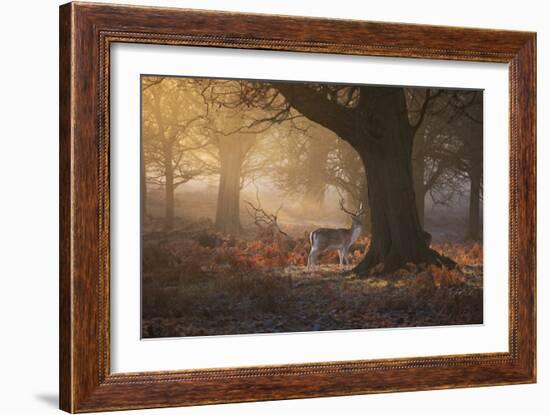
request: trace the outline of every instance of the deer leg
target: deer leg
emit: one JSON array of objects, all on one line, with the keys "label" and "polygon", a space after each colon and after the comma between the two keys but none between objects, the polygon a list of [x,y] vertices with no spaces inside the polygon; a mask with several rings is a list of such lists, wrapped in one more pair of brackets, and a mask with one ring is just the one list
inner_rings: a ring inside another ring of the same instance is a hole
[{"label": "deer leg", "polygon": [[338,251],[339,259],[339,263],[341,269],[344,265],[344,260],[345,262],[343,250],[341,249],[339,250]]},{"label": "deer leg", "polygon": [[308,257],[308,260],[307,269],[310,270],[315,266],[316,259],[317,255],[317,251],[316,250],[312,248]]},{"label": "deer leg", "polygon": [[344,261],[344,265],[349,265],[348,251],[347,249],[343,249],[343,255]]}]

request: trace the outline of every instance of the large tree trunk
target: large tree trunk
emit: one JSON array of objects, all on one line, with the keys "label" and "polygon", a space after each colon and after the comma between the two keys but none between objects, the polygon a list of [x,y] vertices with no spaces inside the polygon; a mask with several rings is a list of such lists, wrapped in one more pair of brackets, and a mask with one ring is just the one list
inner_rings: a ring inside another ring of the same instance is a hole
[{"label": "large tree trunk", "polygon": [[241,232],[240,213],[240,200],[241,170],[246,152],[244,152],[238,136],[220,140],[219,148],[220,166],[221,165],[215,227],[221,232],[229,234],[237,234]]},{"label": "large tree trunk", "polygon": [[361,205],[364,212],[363,219],[362,224],[363,222],[363,233],[372,233],[372,226],[371,217],[370,206],[368,198],[368,185],[366,182],[365,185],[361,187],[359,195],[359,204],[357,207],[357,211]]},{"label": "large tree trunk", "polygon": [[375,145],[361,145],[360,153],[364,161],[367,175],[369,205],[371,210],[372,232],[371,243],[368,253],[355,269],[360,274],[367,272],[374,266],[382,264],[385,272],[391,272],[409,262],[415,263],[430,262],[434,261],[434,255],[425,242],[416,206],[416,199],[413,183],[411,157],[413,141],[413,131],[408,122],[404,93],[402,89],[368,88],[367,111],[370,120],[375,120],[382,135]]},{"label": "large tree trunk", "polygon": [[172,161],[172,150],[169,145],[165,150],[165,160],[164,164],[165,168],[165,219],[164,228],[168,230],[172,229],[174,225],[174,172]]},{"label": "large tree trunk", "polygon": [[478,240],[480,239],[480,203],[481,173],[478,169],[474,168],[470,173],[470,192],[469,215],[469,223],[468,230],[467,239]]},{"label": "large tree trunk", "polygon": [[349,142],[359,153],[365,165],[368,187],[368,197],[371,214],[372,231],[371,242],[368,252],[354,270],[360,276],[367,275],[374,266],[381,265],[385,273],[394,271],[409,262],[417,264],[432,263],[449,266],[455,265],[453,261],[430,249],[425,240],[423,230],[419,220],[413,183],[411,158],[414,131],[409,122],[404,92],[403,88],[360,86],[359,108],[346,109],[331,101],[326,102],[322,95],[307,87],[287,86],[278,86],[279,90],[296,109],[311,120],[331,129],[343,139]]}]

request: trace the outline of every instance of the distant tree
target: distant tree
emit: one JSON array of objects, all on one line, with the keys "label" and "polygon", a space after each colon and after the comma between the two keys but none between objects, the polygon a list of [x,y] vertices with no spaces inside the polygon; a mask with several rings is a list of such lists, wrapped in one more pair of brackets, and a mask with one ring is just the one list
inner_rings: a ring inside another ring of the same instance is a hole
[{"label": "distant tree", "polygon": [[248,180],[252,180],[262,173],[267,167],[262,163],[263,158],[253,151],[259,141],[265,137],[264,133],[266,129],[255,128],[251,123],[251,113],[254,109],[233,105],[232,99],[240,81],[236,80],[206,80],[203,85],[202,97],[208,109],[208,120],[205,131],[215,148],[209,166],[210,173],[219,174],[219,181],[215,223],[216,229],[226,234],[239,234],[242,229],[240,218],[240,193]]},{"label": "distant tree", "polygon": [[482,118],[482,95],[480,91],[460,90],[441,90],[431,94],[431,101],[426,105],[420,90],[408,90],[410,112],[415,113],[415,108],[426,107],[423,121],[415,136],[412,158],[414,183],[419,220],[423,224],[424,216],[424,199],[428,193],[434,203],[447,204],[458,194],[463,193],[466,183],[470,182],[470,208],[468,238],[478,239],[480,226],[480,205],[482,185],[483,155]]},{"label": "distant tree", "polygon": [[199,160],[191,155],[192,151],[204,148],[211,144],[207,137],[199,132],[206,117],[205,106],[201,96],[200,84],[193,79],[179,78],[148,77],[144,79],[142,86],[142,144],[143,148],[142,173],[148,183],[163,186],[165,198],[165,229],[171,229],[174,225],[174,192],[177,187],[197,177],[202,174],[202,166]]},{"label": "distant tree", "polygon": [[416,203],[420,224],[424,227],[425,203],[425,197],[428,192],[435,189],[439,178],[446,173],[446,163],[442,162],[436,158],[429,158],[428,153],[429,149],[439,145],[441,141],[440,131],[445,122],[441,122],[441,115],[446,106],[443,97],[445,91],[440,89],[408,88],[405,92],[407,100],[409,119],[416,124],[412,154],[412,169]]},{"label": "distant tree", "polygon": [[286,132],[278,140],[277,158],[273,162],[273,179],[277,187],[293,198],[298,197],[305,205],[314,209],[316,213],[321,214],[326,193],[331,187],[339,193],[357,210],[361,203],[367,207],[366,178],[362,162],[357,152],[346,142],[342,140],[331,131],[317,124],[313,124],[308,119],[300,122],[299,128],[285,128]]},{"label": "distant tree", "polygon": [[[218,150],[220,169],[220,173],[215,224],[217,229],[222,232],[230,234],[235,234],[240,233],[241,229],[240,214],[240,193],[244,184],[245,174],[243,170],[245,163],[250,156],[250,152],[258,140],[258,135],[248,132],[234,132],[227,135],[221,134],[216,134],[214,140]],[[227,122],[226,126],[231,125],[233,122]],[[233,121],[238,120],[238,115]]]},{"label": "distant tree", "polygon": [[327,165],[329,154],[332,150],[334,139],[326,129],[313,125],[306,129],[300,130],[287,125],[283,134],[279,134],[275,158],[272,162],[273,166],[273,179],[278,188],[294,198],[298,198],[302,203],[321,211],[324,204],[325,195],[328,185],[327,180]]},{"label": "distant tree", "polygon": [[[147,201],[147,190],[148,190],[146,173],[148,161],[143,147],[140,152],[140,180],[141,212],[141,222],[145,223],[148,218]],[[158,84],[163,81],[165,77],[143,77],[141,80],[141,93],[143,94],[144,91],[153,86]],[[142,145],[145,140],[144,132],[146,124],[142,123],[141,128],[142,128],[141,135]]]},{"label": "distant tree", "polygon": [[306,153],[303,162],[297,168],[297,178],[303,183],[303,190],[302,195],[309,204],[314,207],[322,211],[325,201],[325,196],[327,189],[330,184],[327,180],[328,172],[328,162],[330,154],[333,149],[333,145],[337,138],[333,136],[331,132],[317,125],[313,125],[307,130],[308,144],[306,147]]},{"label": "distant tree", "polygon": [[370,214],[368,200],[368,186],[364,166],[358,153],[346,142],[338,138],[334,144],[333,151],[330,152],[327,168],[326,181],[332,186],[341,194],[345,195],[345,200],[358,212],[361,207],[365,214],[361,216],[363,223],[363,229],[366,233],[371,231]]},{"label": "distant tree", "polygon": [[454,98],[451,103],[455,111],[455,117],[452,121],[456,124],[457,136],[461,144],[458,154],[461,165],[459,167],[461,172],[465,174],[469,181],[470,185],[469,220],[466,239],[479,240],[481,236],[481,203],[483,192],[483,96],[481,91],[468,91],[461,94],[457,94]]}]

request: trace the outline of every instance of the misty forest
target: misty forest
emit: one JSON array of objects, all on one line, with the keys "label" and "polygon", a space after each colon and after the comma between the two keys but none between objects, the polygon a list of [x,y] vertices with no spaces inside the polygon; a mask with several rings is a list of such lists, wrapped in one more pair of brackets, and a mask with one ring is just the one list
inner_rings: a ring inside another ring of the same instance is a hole
[{"label": "misty forest", "polygon": [[142,338],[475,324],[483,323],[483,91],[477,90],[197,78],[158,76],[141,76]]}]

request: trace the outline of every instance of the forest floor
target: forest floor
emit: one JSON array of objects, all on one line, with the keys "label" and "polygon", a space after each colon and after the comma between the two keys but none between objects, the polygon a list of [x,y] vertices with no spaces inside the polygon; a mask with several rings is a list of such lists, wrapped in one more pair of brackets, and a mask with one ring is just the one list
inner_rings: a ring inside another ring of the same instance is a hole
[{"label": "forest floor", "polygon": [[[483,323],[483,287],[482,248],[479,243],[457,243],[435,244],[431,247],[453,259],[460,265],[453,270],[431,266],[409,264],[391,275],[372,274],[361,279],[338,266],[336,252],[325,253],[314,271],[308,271],[306,266],[309,244],[306,233],[286,237],[276,234],[259,235],[257,240],[228,238],[210,231],[207,223],[193,223],[182,229],[168,233],[158,231],[145,234],[143,243],[142,334],[144,338],[289,332],[354,329],[474,324]],[[355,243],[351,250],[354,264],[358,262],[368,246],[369,240],[366,236]]]}]

